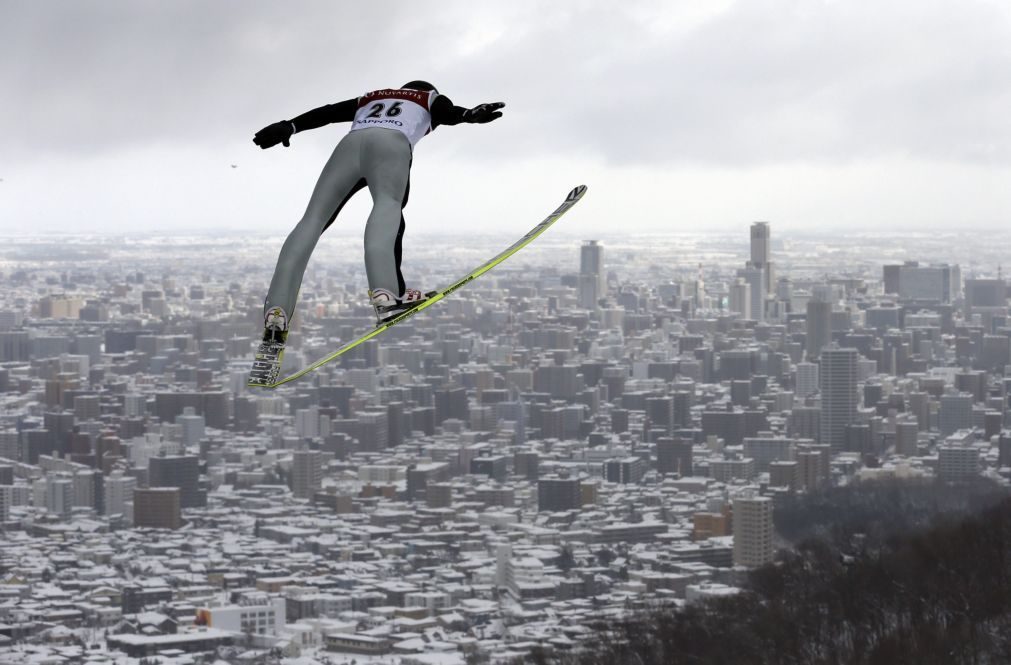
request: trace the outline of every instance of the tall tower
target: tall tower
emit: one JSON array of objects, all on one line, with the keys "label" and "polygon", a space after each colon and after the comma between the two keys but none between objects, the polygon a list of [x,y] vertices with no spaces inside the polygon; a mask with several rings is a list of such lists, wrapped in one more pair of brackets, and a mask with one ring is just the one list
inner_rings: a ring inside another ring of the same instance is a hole
[{"label": "tall tower", "polygon": [[600,276],[603,271],[602,255],[603,247],[595,240],[589,240],[584,242],[581,248],[580,263],[580,274],[590,274]]},{"label": "tall tower", "polygon": [[762,268],[770,262],[770,227],[768,222],[762,221],[760,222],[754,222],[751,226],[751,238],[750,242],[751,256],[751,263],[756,267]]},{"label": "tall tower", "polygon": [[833,451],[843,450],[845,443],[845,428],[855,420],[858,402],[857,381],[857,367],[858,351],[853,348],[843,348],[833,345],[822,350],[820,362],[820,378],[822,402],[821,423],[821,443],[830,445]]},{"label": "tall tower", "polygon": [[766,296],[768,292],[765,282],[766,273],[763,269],[757,268],[749,264],[749,266],[745,268],[737,270],[737,274],[738,280],[744,280],[750,287],[750,313],[746,318],[753,319],[759,321],[765,320],[765,306]]},{"label": "tall tower", "polygon": [[831,315],[832,307],[830,303],[817,299],[811,299],[806,306],[806,329],[805,342],[807,359],[812,361],[818,358],[822,351],[831,341]]},{"label": "tall tower", "polygon": [[775,281],[773,267],[771,260],[771,231],[769,222],[760,221],[752,223],[750,231],[750,250],[751,258],[749,264],[753,267],[761,270],[763,274],[763,297],[772,293]]},{"label": "tall tower", "polygon": [[729,299],[728,306],[730,311],[740,314],[742,319],[752,319],[752,287],[745,279],[739,277],[735,281],[729,288]]},{"label": "tall tower", "polygon": [[733,524],[734,546],[733,557],[735,565],[756,567],[772,561],[774,555],[773,538],[773,507],[771,498],[759,496],[739,496],[733,500]]},{"label": "tall tower", "polygon": [[583,243],[580,252],[579,294],[580,306],[589,309],[595,309],[599,298],[605,293],[605,286],[603,268],[603,247],[595,240],[590,240]]},{"label": "tall tower", "polygon": [[323,469],[323,455],[320,451],[308,450],[301,450],[293,452],[292,485],[293,494],[296,498],[311,499],[314,493],[322,487]]}]

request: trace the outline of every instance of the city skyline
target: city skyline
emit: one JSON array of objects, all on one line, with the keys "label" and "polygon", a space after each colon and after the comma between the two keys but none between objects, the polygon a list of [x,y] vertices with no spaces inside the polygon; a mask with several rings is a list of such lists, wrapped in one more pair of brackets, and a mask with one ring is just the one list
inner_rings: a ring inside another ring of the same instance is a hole
[{"label": "city skyline", "polygon": [[[902,257],[875,237],[857,243],[794,237],[760,221],[725,239],[694,235],[659,244],[630,238],[614,243],[546,234],[512,258],[417,316],[292,384],[271,391],[246,387],[272,246],[251,239],[78,237],[67,243],[25,236],[0,247],[0,578],[7,595],[0,630],[0,663],[19,665],[31,656],[76,656],[83,647],[58,644],[64,635],[87,644],[88,662],[133,665],[146,656],[234,661],[253,652],[268,665],[298,656],[316,665],[371,653],[399,662],[527,661],[540,649],[593,649],[592,630],[602,613],[625,618],[630,608],[747,598],[748,570],[801,554],[788,530],[798,510],[811,512],[812,527],[849,516],[850,504],[824,508],[830,496],[928,492],[930,502],[979,490],[1005,495],[1011,483],[1011,283],[984,273],[1000,271],[1001,249],[981,235],[945,252],[942,238],[910,243]],[[328,238],[328,257],[307,270],[285,360],[290,369],[306,365],[372,325],[357,238]],[[411,256],[411,275],[438,285],[495,250],[489,237],[442,248],[429,244]],[[965,250],[979,274],[952,259]],[[906,520],[907,505],[881,514]]]}]

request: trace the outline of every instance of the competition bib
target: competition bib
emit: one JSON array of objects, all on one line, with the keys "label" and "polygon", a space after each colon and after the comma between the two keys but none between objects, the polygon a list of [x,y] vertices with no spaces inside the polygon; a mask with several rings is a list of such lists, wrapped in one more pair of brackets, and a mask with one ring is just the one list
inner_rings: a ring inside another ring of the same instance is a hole
[{"label": "competition bib", "polygon": [[359,98],[358,107],[350,131],[354,131],[370,127],[379,127],[398,130],[404,134],[413,146],[431,130],[430,103],[438,93],[431,91],[418,91],[407,89],[385,89],[367,93]]}]

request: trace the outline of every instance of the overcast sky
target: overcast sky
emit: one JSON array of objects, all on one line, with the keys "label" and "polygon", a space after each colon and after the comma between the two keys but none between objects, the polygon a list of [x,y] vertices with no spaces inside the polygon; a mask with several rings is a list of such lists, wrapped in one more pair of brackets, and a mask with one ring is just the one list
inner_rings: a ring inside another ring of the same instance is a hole
[{"label": "overcast sky", "polygon": [[[258,149],[250,140],[257,129],[309,109],[417,78],[429,80],[460,105],[505,101],[505,117],[491,124],[440,128],[415,149],[408,233],[526,231],[578,183],[590,185],[588,197],[564,224],[579,235],[742,229],[755,220],[769,220],[776,231],[841,229],[1011,229],[1011,4],[1005,0],[623,0],[565,2],[383,1],[0,0],[0,232],[135,232],[240,231],[285,234],[301,215],[322,165],[348,125],[334,125],[295,136],[291,148]],[[363,192],[328,233],[361,234],[370,201]]]}]

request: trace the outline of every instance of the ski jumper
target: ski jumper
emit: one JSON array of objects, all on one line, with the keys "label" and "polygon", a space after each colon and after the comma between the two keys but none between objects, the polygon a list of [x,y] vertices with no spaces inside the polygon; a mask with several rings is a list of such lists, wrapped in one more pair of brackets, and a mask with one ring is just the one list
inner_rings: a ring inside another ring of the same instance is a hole
[{"label": "ski jumper", "polygon": [[306,266],[319,239],[351,197],[367,186],[374,202],[365,227],[364,248],[367,277],[370,289],[386,289],[399,297],[406,289],[401,271],[402,241],[405,225],[402,211],[408,200],[413,146],[439,124],[455,125],[461,122],[487,122],[487,113],[470,119],[476,110],[458,107],[437,92],[408,89],[381,89],[349,100],[315,109],[291,120],[291,133],[319,127],[332,122],[352,122],[350,131],[337,145],[322,171],[303,216],[287,238],[280,252],[264,306],[265,314],[278,306],[291,319]]}]

